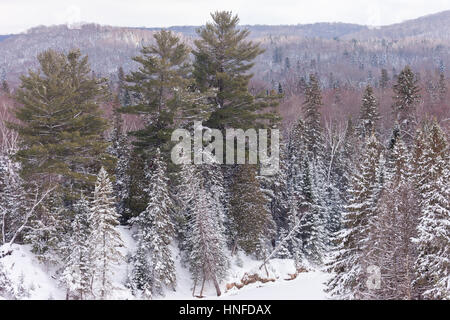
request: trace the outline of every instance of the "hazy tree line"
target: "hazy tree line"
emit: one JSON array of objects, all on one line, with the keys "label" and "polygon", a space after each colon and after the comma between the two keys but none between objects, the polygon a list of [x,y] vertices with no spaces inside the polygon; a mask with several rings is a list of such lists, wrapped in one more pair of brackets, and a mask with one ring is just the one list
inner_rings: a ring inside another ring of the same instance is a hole
[{"label": "hazy tree line", "polygon": [[[260,165],[230,165],[210,164],[177,166],[170,161],[171,133],[176,128],[193,129],[194,121],[203,121],[204,128],[281,128],[280,116],[275,112],[284,91],[280,84],[277,91],[265,88],[258,92],[249,88],[254,60],[263,52],[259,45],[247,40],[248,30],[238,28],[239,19],[228,12],[215,12],[212,16],[213,21],[200,28],[192,49],[171,32],[163,30],[155,34],[155,43],[142,48],[141,55],[132,59],[140,66],[127,75],[119,68],[118,83],[113,85],[106,79],[96,77],[89,66],[87,57],[76,50],[65,53],[48,50],[38,56],[40,68],[21,77],[21,85],[13,94],[16,105],[12,112],[15,116],[3,126],[0,154],[0,259],[11,252],[13,243],[29,243],[39,258],[57,267],[56,276],[67,292],[67,299],[109,298],[116,265],[125,262],[130,266],[127,285],[136,297],[150,298],[176,286],[174,245],[180,249],[183,264],[189,269],[193,280],[193,295],[202,295],[205,283],[210,281],[221,295],[220,282],[226,277],[231,257],[241,251],[264,261],[271,258],[293,258],[298,271],[308,265],[327,268],[332,274],[327,290],[336,298],[363,299],[448,299],[449,223],[449,157],[448,140],[437,119],[418,119],[416,109],[421,93],[417,76],[406,66],[395,79],[392,112],[394,125],[386,142],[380,124],[379,102],[371,86],[366,87],[358,114],[345,121],[323,121],[321,113],[324,107],[320,80],[314,73],[302,81],[303,100],[300,118],[283,133],[280,168],[274,176],[261,176]],[[137,244],[135,252],[124,257],[119,224],[130,227]],[[130,131],[124,127],[124,115],[132,115],[141,123]],[[112,117],[107,118],[100,107],[106,103],[113,107]],[[11,286],[0,268],[0,284],[8,291]],[[379,270],[379,286],[370,287],[374,270]],[[439,92],[445,92],[445,79],[441,79]],[[286,69],[295,68],[285,59]],[[384,86],[389,84],[384,70]],[[279,51],[274,59],[282,61]]]}]

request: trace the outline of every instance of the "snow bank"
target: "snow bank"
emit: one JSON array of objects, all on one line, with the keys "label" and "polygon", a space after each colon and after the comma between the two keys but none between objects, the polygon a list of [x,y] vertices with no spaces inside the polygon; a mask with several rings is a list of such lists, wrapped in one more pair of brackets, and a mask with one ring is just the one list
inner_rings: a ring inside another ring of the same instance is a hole
[{"label": "snow bank", "polygon": [[[296,279],[290,281],[290,275],[295,273],[294,261],[290,259],[271,259],[267,265],[268,277],[264,267],[260,269],[261,261],[245,255],[241,253],[234,257],[230,262],[230,268],[228,277],[221,282],[222,296],[217,297],[214,288],[210,283],[206,285],[203,294],[205,299],[235,299],[240,300],[251,299],[262,300],[266,299],[271,300],[293,300],[300,299],[311,300],[328,299],[327,295],[324,291],[325,287],[324,283],[330,276],[326,273],[316,270],[299,274]],[[159,297],[158,299],[182,300],[187,299],[199,299],[192,296],[193,283],[188,270],[181,265],[179,255],[176,260],[177,278],[177,287],[176,292],[170,291],[166,291],[165,297]],[[243,278],[245,274],[257,274],[262,278],[268,278],[275,279],[275,281],[263,283],[259,282],[249,284],[240,289],[234,288],[226,291],[226,284],[238,282]],[[178,251],[175,247],[173,251]]]},{"label": "snow bank", "polygon": [[[294,260],[274,259],[267,264],[267,273],[264,267],[260,269],[261,261],[240,253],[231,259],[228,277],[220,283],[223,296],[217,297],[213,286],[209,282],[205,287],[203,294],[205,299],[235,299],[239,300],[248,299],[288,300],[299,299],[326,299],[327,295],[324,291],[324,282],[329,278],[329,274],[313,270],[309,272],[301,273],[293,280],[288,280],[291,274],[295,273]],[[38,261],[27,245],[12,245],[13,253],[1,259],[5,272],[15,287],[15,291],[23,292],[19,299],[65,299],[65,291],[60,288],[54,276],[55,270]],[[199,299],[192,296],[193,283],[188,268],[182,265],[180,253],[175,243],[172,250],[175,261],[177,276],[177,282],[176,291],[166,290],[165,295],[153,299],[187,300],[192,299]],[[114,291],[110,297],[112,299],[136,299],[125,285],[128,273],[128,264],[124,261],[115,271]],[[263,283],[258,281],[244,286],[240,289],[234,288],[226,290],[226,285],[235,282],[239,283],[245,274],[251,275],[258,274],[262,279],[270,278],[276,281]],[[120,226],[119,230],[125,246],[121,250],[124,256],[132,254],[135,249],[135,242],[131,236],[131,229]],[[196,294],[200,293],[198,284]],[[7,298],[0,296],[0,300]]]},{"label": "snow bank", "polygon": [[31,251],[30,247],[26,245],[17,245],[13,244],[11,248],[13,253],[2,258],[1,262],[6,273],[9,279],[13,284],[15,291],[20,294],[20,299],[46,300],[49,299],[64,299],[65,295],[63,291],[57,287],[57,281],[50,276],[54,271],[39,262]]}]

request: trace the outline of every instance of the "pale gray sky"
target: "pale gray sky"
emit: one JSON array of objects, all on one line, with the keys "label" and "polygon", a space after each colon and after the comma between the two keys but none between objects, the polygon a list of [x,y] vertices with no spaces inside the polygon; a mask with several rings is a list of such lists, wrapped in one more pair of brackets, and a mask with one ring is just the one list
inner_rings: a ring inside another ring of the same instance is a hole
[{"label": "pale gray sky", "polygon": [[425,15],[450,9],[450,0],[244,0],[71,0],[0,0],[0,34],[17,33],[38,25],[49,25],[79,22],[91,22],[116,26],[135,26],[158,27],[178,25],[202,25],[209,19],[209,13],[216,10],[231,10],[240,16],[242,24],[299,24],[321,22],[346,22],[370,25],[383,25],[395,23]]}]

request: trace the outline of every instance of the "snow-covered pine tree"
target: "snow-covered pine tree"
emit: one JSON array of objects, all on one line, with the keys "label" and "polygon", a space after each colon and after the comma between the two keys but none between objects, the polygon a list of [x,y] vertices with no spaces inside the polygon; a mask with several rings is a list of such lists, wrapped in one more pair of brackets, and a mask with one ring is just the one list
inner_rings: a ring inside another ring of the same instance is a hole
[{"label": "snow-covered pine tree", "polygon": [[131,103],[131,97],[129,92],[125,84],[126,79],[125,78],[125,74],[123,68],[124,67],[119,67],[118,74],[118,99],[121,106],[129,106]]},{"label": "snow-covered pine tree", "polygon": [[289,206],[288,202],[289,192],[288,187],[289,161],[287,147],[283,140],[280,141],[279,164],[279,168],[275,174],[269,176],[265,175],[258,175],[258,179],[260,183],[262,192],[265,194],[269,201],[269,208],[273,219],[277,228],[277,232],[288,227],[288,216]]},{"label": "snow-covered pine tree", "polygon": [[152,299],[152,290],[151,286],[152,282],[152,268],[151,263],[149,260],[148,246],[143,243],[142,235],[139,235],[139,240],[136,251],[131,257],[131,265],[132,265],[130,273],[128,276],[128,286],[131,290],[133,294],[138,297],[139,295],[145,299]]},{"label": "snow-covered pine tree", "polygon": [[352,119],[348,117],[342,150],[341,155],[341,169],[342,171],[340,180],[338,186],[341,193],[341,198],[347,200],[347,191],[350,184],[351,177],[352,173],[356,170],[355,161],[360,153],[362,147],[358,140],[353,123]]},{"label": "snow-covered pine tree", "polygon": [[[297,271],[300,268],[301,264],[305,259],[303,248],[303,242],[301,237],[300,228],[300,220],[298,208],[302,202],[301,193],[290,194],[289,204],[288,221],[288,234],[290,234],[290,238],[287,241],[287,245],[290,250],[291,255],[294,261],[295,266]],[[280,238],[282,240],[281,235]]]},{"label": "snow-covered pine tree", "polygon": [[91,217],[90,204],[83,194],[73,207],[74,214],[74,218],[71,225],[71,234],[67,245],[69,254],[65,259],[63,272],[60,280],[67,289],[67,299],[73,296],[81,300],[88,298],[91,290],[91,285],[94,273],[94,267],[92,264],[92,248],[89,242],[91,235]]},{"label": "snow-covered pine tree", "polygon": [[[288,159],[287,190],[288,190],[287,200],[289,208],[288,214],[288,229],[292,236],[289,242],[291,247],[293,257],[297,266],[300,266],[300,262],[305,258],[305,241],[309,234],[318,234],[314,231],[324,227],[321,223],[314,224],[310,221],[320,217],[313,214],[311,208],[319,208],[312,203],[311,191],[311,178],[309,168],[308,151],[306,142],[305,123],[299,118],[290,133],[287,147],[288,153],[287,157]],[[317,244],[311,243],[310,250]],[[315,257],[320,260],[319,256]]]},{"label": "snow-covered pine tree", "polygon": [[386,182],[377,206],[377,214],[370,221],[371,227],[369,231],[367,251],[366,255],[367,265],[377,265],[380,269],[382,286],[376,290],[369,290],[366,294],[365,298],[388,299],[411,299],[415,297],[412,282],[414,272],[413,267],[416,256],[416,251],[411,239],[415,236],[418,216],[418,202],[412,178],[412,166],[411,155],[402,139],[399,137],[391,152],[391,157],[393,165],[391,174]]},{"label": "snow-covered pine tree", "polygon": [[204,285],[206,281],[212,281],[215,287],[217,295],[221,295],[219,283],[225,276],[228,265],[228,261],[225,250],[226,246],[226,242],[221,230],[217,216],[214,210],[215,208],[214,201],[211,196],[204,188],[200,179],[191,181],[191,183],[198,186],[189,221],[189,232],[186,240],[188,241],[190,270],[193,276],[194,282],[193,294],[194,294],[198,283],[202,282],[200,293],[202,297]]},{"label": "snow-covered pine tree", "polygon": [[292,257],[289,246],[289,241],[286,241],[282,242],[288,235],[287,229],[281,228],[278,234],[276,242],[276,245],[280,244],[281,246],[279,250],[277,252],[276,257],[280,258],[281,259],[288,259]]},{"label": "snow-covered pine tree", "polygon": [[396,121],[399,123],[400,135],[407,145],[413,140],[414,136],[414,114],[416,106],[420,99],[420,90],[417,77],[413,72],[409,66],[406,66],[400,73],[397,78],[397,82],[393,87],[394,96],[393,97],[393,104],[392,106]]},{"label": "snow-covered pine tree", "polygon": [[380,118],[377,102],[374,93],[373,89],[369,84],[365,90],[362,101],[362,104],[360,110],[359,122],[358,129],[360,137],[364,139],[369,136],[375,131],[376,133],[377,126],[377,122]]},{"label": "snow-covered pine tree", "polygon": [[202,164],[199,168],[203,177],[204,185],[204,189],[209,193],[212,200],[212,204],[214,207],[213,212],[216,212],[219,229],[218,231],[222,234],[225,234],[225,225],[230,224],[227,220],[226,212],[227,208],[227,198],[225,188],[225,184],[224,177],[222,169],[220,165],[215,163],[209,164]]},{"label": "snow-covered pine tree", "polygon": [[120,218],[123,223],[127,222],[130,217],[130,210],[127,205],[128,197],[129,199],[130,179],[128,172],[128,168],[131,152],[127,135],[123,130],[123,121],[122,116],[118,109],[119,107],[119,101],[115,101],[114,111],[113,115],[114,119],[110,150],[111,154],[117,158],[117,161],[115,169],[115,176],[114,189],[117,200],[117,211],[121,218]]},{"label": "snow-covered pine tree", "polygon": [[415,263],[416,273],[416,277],[414,281],[414,285],[419,294],[419,298],[428,299],[450,299],[450,285],[448,273],[449,268],[450,246],[450,228],[449,224],[450,214],[450,191],[449,184],[450,178],[449,151],[447,139],[445,135],[436,120],[435,120],[429,129],[428,135],[422,157],[425,172],[428,172],[428,177],[421,191],[422,196],[421,211],[417,232],[417,236],[414,240],[418,247],[418,257]]},{"label": "snow-covered pine tree", "polygon": [[176,228],[175,229],[177,234],[179,249],[184,252],[188,252],[189,243],[187,239],[189,231],[189,225],[192,209],[194,205],[199,186],[198,184],[192,183],[198,181],[199,177],[195,166],[191,164],[183,164],[178,174],[179,180],[179,185],[177,186],[175,199],[177,199],[178,209],[175,215]]},{"label": "snow-covered pine tree", "polygon": [[302,108],[304,119],[304,125],[305,129],[304,133],[305,143],[308,151],[314,159],[318,156],[321,156],[323,152],[323,141],[320,109],[323,104],[319,82],[317,78],[314,74],[311,73],[309,83],[305,91],[305,101]]},{"label": "snow-covered pine tree", "polygon": [[352,177],[351,186],[349,190],[350,195],[347,203],[346,210],[343,215],[343,228],[339,235],[339,244],[333,251],[332,257],[328,263],[329,269],[334,275],[327,283],[327,291],[332,295],[342,299],[362,299],[367,289],[365,285],[366,281],[366,266],[365,256],[368,249],[368,238],[371,220],[374,216],[378,197],[382,187],[380,180],[383,169],[383,162],[381,157],[381,148],[375,136],[371,135],[366,141],[365,149],[355,172]]},{"label": "snow-covered pine tree", "polygon": [[118,248],[124,245],[119,232],[117,229],[119,216],[116,210],[112,184],[108,177],[106,170],[102,167],[98,173],[93,200],[91,206],[91,220],[92,232],[89,241],[92,252],[92,260],[95,270],[93,292],[96,297],[98,294],[101,299],[107,298],[111,293],[113,289],[113,282],[114,268],[124,258]]},{"label": "snow-covered pine tree", "polygon": [[181,226],[182,239],[183,243],[181,246],[184,250],[194,282],[193,295],[194,295],[198,284],[202,282],[202,288],[199,295],[202,295],[204,283],[207,281],[212,281],[216,289],[217,295],[221,294],[219,286],[219,282],[224,276],[228,267],[228,260],[225,253],[226,247],[226,243],[224,235],[224,231],[220,224],[220,218],[217,214],[217,203],[212,194],[205,189],[204,184],[205,176],[202,175],[200,166],[196,166],[191,164],[184,164],[180,172],[180,185],[178,191],[178,196],[183,224]]},{"label": "snow-covered pine tree", "polygon": [[327,251],[327,243],[329,238],[326,230],[327,216],[328,213],[323,201],[325,197],[323,193],[323,172],[320,172],[321,166],[316,166],[315,163],[304,158],[302,168],[302,175],[301,190],[302,194],[300,206],[300,218],[299,235],[302,241],[302,249],[305,257],[315,264],[321,264]]},{"label": "snow-covered pine tree", "polygon": [[9,299],[13,299],[16,298],[14,285],[10,278],[10,277],[5,268],[2,262],[0,260],[0,297]]},{"label": "snow-covered pine tree", "polygon": [[10,152],[4,152],[0,151],[0,244],[4,244],[10,241],[13,234],[21,224],[26,208],[27,201],[23,184],[23,181],[19,175],[20,165],[12,160]]},{"label": "snow-covered pine tree", "polygon": [[65,208],[63,200],[63,192],[57,188],[44,200],[41,207],[30,218],[29,225],[34,226],[24,232],[24,241],[32,246],[32,250],[39,260],[43,262],[47,262],[59,266],[61,265],[61,261],[67,254],[68,247],[66,245],[70,231],[70,216],[69,211]]},{"label": "snow-covered pine tree", "polygon": [[441,103],[444,103],[446,98],[447,88],[445,76],[443,72],[440,72],[439,75],[438,87],[439,99]]},{"label": "snow-covered pine tree", "polygon": [[[163,294],[163,288],[170,287],[175,291],[176,279],[176,275],[174,262],[170,246],[171,241],[174,235],[174,227],[171,216],[171,212],[173,209],[173,202],[169,190],[166,166],[162,158],[161,152],[158,147],[152,165],[147,174],[148,184],[147,192],[149,199],[146,210],[133,220],[133,224],[137,225],[139,231],[138,235],[140,248],[137,253],[143,255],[147,250],[150,263],[151,275],[151,281],[150,286],[153,294]],[[146,267],[145,263],[141,261],[143,258],[137,260],[139,264]],[[142,278],[139,282],[143,282]]]}]

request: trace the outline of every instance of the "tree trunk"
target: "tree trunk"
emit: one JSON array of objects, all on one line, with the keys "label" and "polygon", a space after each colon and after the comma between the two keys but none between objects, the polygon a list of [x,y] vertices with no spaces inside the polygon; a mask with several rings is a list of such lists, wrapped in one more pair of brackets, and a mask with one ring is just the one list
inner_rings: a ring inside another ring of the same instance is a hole
[{"label": "tree trunk", "polygon": [[193,291],[192,292],[192,296],[195,297],[195,291],[198,279],[196,277],[194,284]]},{"label": "tree trunk", "polygon": [[201,289],[200,293],[200,297],[203,297],[203,291],[206,278],[204,276]]},{"label": "tree trunk", "polygon": [[218,297],[219,296],[221,295],[221,291],[219,285],[215,276],[213,276],[213,280],[212,278],[216,291]]}]

